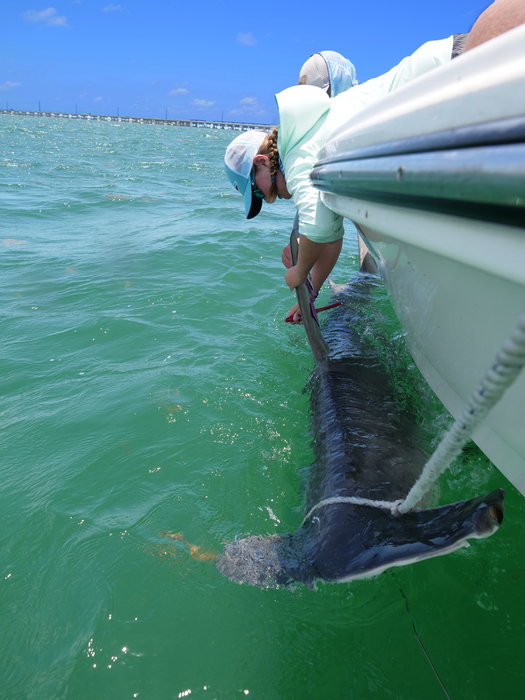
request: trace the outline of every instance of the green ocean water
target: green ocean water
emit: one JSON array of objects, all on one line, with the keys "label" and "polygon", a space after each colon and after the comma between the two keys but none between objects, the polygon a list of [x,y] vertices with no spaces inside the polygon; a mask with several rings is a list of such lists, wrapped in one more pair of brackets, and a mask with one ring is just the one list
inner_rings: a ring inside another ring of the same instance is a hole
[{"label": "green ocean water", "polygon": [[[312,456],[309,433],[309,397],[304,388],[314,363],[302,329],[282,323],[293,299],[284,284],[279,250],[287,242],[294,212],[292,203],[277,202],[250,223],[222,171],[223,150],[235,134],[201,129],[3,116],[0,122],[1,387],[0,392],[0,696],[1,700],[227,698],[358,700],[362,698],[484,700],[498,696],[521,697],[525,678],[525,500],[473,445],[438,484],[440,503],[468,498],[501,486],[507,491],[505,522],[495,535],[459,552],[347,584],[265,590],[235,584],[219,575],[210,558],[237,535],[293,532],[302,521],[302,487]],[[385,292],[377,294],[366,332],[375,340],[402,399],[418,405],[424,429],[435,446],[450,420],[412,364]],[[349,232],[334,278],[342,284],[357,270],[357,244]]]}]

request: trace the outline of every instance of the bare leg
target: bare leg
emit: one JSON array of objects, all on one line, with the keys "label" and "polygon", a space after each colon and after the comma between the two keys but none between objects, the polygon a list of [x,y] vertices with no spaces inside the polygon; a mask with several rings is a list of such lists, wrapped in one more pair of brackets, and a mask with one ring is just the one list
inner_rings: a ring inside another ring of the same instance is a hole
[{"label": "bare leg", "polygon": [[463,52],[467,51],[520,25],[525,23],[525,2],[522,0],[497,0],[492,4],[479,16],[467,38]]}]

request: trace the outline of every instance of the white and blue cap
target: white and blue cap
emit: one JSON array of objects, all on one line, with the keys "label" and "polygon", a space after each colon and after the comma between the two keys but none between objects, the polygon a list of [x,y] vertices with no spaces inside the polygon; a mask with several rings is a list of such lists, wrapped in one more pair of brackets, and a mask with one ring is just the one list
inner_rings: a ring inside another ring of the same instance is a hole
[{"label": "white and blue cap", "polygon": [[266,132],[251,130],[242,133],[231,142],[226,151],[225,158],[225,168],[228,178],[232,184],[244,197],[245,209],[247,219],[253,218],[260,212],[263,200],[252,195],[251,173],[253,166],[253,160],[267,134]]}]

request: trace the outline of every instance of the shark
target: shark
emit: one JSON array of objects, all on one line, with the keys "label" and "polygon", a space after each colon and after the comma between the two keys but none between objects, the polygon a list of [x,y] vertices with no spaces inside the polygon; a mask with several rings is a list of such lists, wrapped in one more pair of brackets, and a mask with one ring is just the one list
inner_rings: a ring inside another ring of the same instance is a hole
[{"label": "shark", "polygon": [[414,414],[410,409],[401,407],[387,371],[372,344],[366,341],[357,330],[359,314],[370,305],[370,290],[379,283],[376,275],[359,273],[337,297],[343,304],[331,313],[321,333],[302,289],[298,291],[302,317],[317,363],[309,381],[311,392],[311,428],[315,459],[308,473],[305,491],[305,518],[295,533],[250,536],[230,542],[214,560],[218,571],[233,581],[266,588],[292,585],[298,582],[313,588],[318,580],[333,583],[341,583],[380,574],[391,567],[405,565],[452,552],[468,544],[468,540],[489,537],[503,522],[505,492],[501,489],[464,501],[436,507],[419,507],[404,514],[376,504],[402,502],[418,478],[428,458]]}]

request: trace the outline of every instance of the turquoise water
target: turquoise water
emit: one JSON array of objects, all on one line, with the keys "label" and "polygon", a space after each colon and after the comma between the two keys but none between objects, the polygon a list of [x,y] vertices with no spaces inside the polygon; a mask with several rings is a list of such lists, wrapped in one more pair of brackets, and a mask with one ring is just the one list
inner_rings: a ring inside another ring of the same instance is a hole
[{"label": "turquoise water", "polygon": [[[415,630],[451,699],[520,697],[525,676],[523,641],[525,630],[525,500],[473,445],[439,482],[440,502],[464,499],[503,485],[507,492],[505,523],[494,536],[453,554],[348,584],[265,590],[237,585],[219,575],[210,558],[237,535],[293,532],[302,521],[302,485],[312,456],[308,427],[308,395],[303,389],[314,363],[302,329],[281,322],[293,300],[283,283],[280,250],[287,240],[294,212],[291,203],[278,202],[251,223],[244,220],[239,198],[222,175],[222,157],[232,133],[195,129],[3,116],[0,122],[0,181],[2,337],[0,542],[1,698],[5,700],[223,698],[351,698],[440,699],[446,696],[418,640]],[[434,445],[450,420],[412,366],[384,291],[377,296],[367,333],[376,338],[402,399],[418,404],[424,429]],[[344,283],[356,269],[357,246],[349,235],[334,277]]]}]

